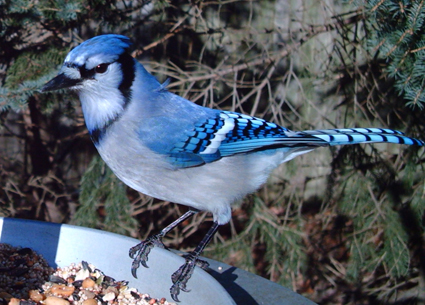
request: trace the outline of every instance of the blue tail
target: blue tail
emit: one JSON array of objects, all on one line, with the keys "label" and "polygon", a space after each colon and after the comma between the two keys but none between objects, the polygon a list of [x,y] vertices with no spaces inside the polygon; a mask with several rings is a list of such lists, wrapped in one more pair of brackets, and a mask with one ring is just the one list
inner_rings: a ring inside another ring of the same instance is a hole
[{"label": "blue tail", "polygon": [[321,139],[329,143],[329,146],[349,144],[366,143],[383,142],[400,144],[424,146],[425,142],[417,139],[405,136],[402,132],[390,129],[376,128],[345,128],[343,129],[313,130],[304,131],[301,133],[310,135]]}]

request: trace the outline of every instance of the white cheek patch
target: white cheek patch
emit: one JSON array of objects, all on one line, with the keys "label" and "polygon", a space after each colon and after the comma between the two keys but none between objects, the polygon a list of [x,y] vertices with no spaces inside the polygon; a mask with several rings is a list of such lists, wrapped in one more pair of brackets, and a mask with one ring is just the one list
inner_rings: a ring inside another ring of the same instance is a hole
[{"label": "white cheek patch", "polygon": [[227,133],[234,129],[235,126],[234,119],[222,115],[222,118],[226,118],[224,120],[224,125],[214,133],[214,137],[210,141],[211,143],[205,147],[204,151],[200,152],[200,154],[213,154],[217,151],[220,146],[222,141],[226,138]]},{"label": "white cheek patch", "polygon": [[95,74],[95,79],[99,81],[99,86],[101,87],[100,89],[108,91],[109,88],[118,88],[122,81],[123,77],[122,72],[120,67],[118,63],[114,63],[110,64],[105,72],[100,74]]}]

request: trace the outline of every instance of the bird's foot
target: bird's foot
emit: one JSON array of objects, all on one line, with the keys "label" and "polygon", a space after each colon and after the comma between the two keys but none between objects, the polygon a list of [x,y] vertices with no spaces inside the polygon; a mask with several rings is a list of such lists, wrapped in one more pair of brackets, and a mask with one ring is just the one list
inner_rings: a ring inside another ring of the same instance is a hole
[{"label": "bird's foot", "polygon": [[196,265],[205,268],[209,265],[206,261],[198,260],[198,257],[191,252],[190,252],[184,256],[186,260],[184,264],[175,272],[173,274],[171,277],[173,284],[170,289],[170,294],[174,301],[179,302],[178,296],[181,290],[185,292],[191,291],[186,288],[187,281],[191,278],[193,273]]},{"label": "bird's foot", "polygon": [[[207,261],[197,258],[195,262],[195,265],[202,269],[206,271],[208,271],[209,267],[209,263]],[[187,253],[181,256],[187,260],[190,260],[193,256],[193,254],[191,253]]]},{"label": "bird's foot", "polygon": [[162,241],[162,235],[158,234],[156,235],[152,235],[129,250],[129,256],[134,259],[132,263],[131,271],[133,276],[137,279],[137,270],[141,264],[146,268],[148,268],[147,263],[148,259],[148,255],[153,247],[156,246],[162,248],[166,248]]}]

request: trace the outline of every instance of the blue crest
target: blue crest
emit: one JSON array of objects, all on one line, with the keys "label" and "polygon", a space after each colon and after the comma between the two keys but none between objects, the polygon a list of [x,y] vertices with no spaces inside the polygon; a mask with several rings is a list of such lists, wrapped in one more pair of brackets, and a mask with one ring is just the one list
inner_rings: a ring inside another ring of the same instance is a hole
[{"label": "blue crest", "polygon": [[[107,34],[94,37],[82,43],[76,47],[69,53],[65,59],[65,63],[70,63],[82,66],[87,63],[87,59],[92,58],[102,58],[102,62],[106,63],[115,61],[122,54],[132,45],[129,38],[125,36],[113,34]],[[93,67],[87,67],[89,69]]]}]

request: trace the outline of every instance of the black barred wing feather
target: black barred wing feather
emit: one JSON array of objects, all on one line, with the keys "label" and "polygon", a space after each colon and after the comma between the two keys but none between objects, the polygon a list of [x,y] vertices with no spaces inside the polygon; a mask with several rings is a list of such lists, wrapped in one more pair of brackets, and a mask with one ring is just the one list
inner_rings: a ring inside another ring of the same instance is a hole
[{"label": "black barred wing feather", "polygon": [[221,158],[237,154],[276,148],[285,146],[289,147],[312,146],[327,146],[327,142],[320,138],[305,134],[293,132],[285,128],[258,118],[232,112],[223,111],[217,112],[217,116],[209,119],[195,126],[194,130],[190,133],[185,141],[177,143],[172,151],[170,156],[174,165],[180,167],[195,166],[215,161]]},{"label": "black barred wing feather", "polygon": [[399,144],[413,145],[424,146],[424,142],[420,140],[406,136],[401,132],[396,130],[379,128],[346,128],[342,129],[317,130],[305,131],[301,133],[314,136],[322,139],[328,142],[330,146],[339,145],[363,143],[372,143],[383,142]]},{"label": "black barred wing feather", "polygon": [[236,154],[281,148],[296,149],[349,144],[383,142],[424,146],[423,141],[408,137],[401,132],[389,129],[373,128],[352,128],[321,130],[310,130],[299,132],[295,132],[267,121],[257,118],[237,113],[224,111],[217,111],[217,116],[196,125],[185,141],[177,143],[170,154],[170,160],[176,167],[185,167],[196,166],[215,161],[223,157],[231,156]]}]

